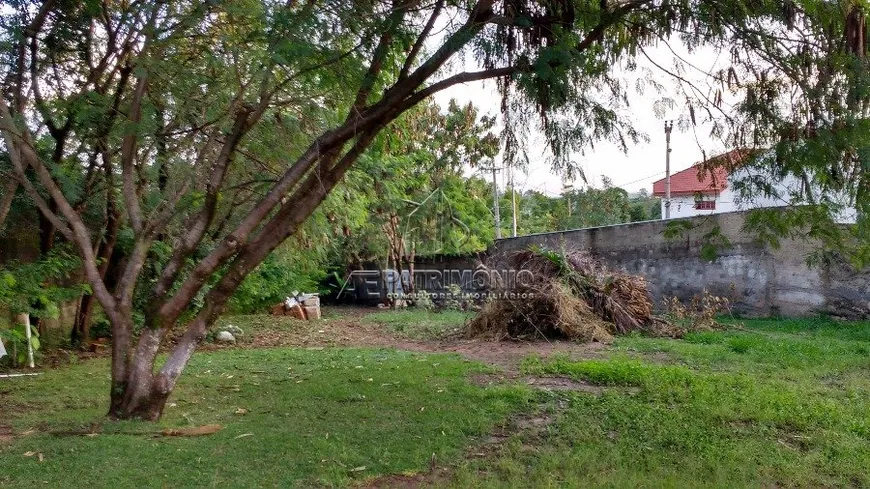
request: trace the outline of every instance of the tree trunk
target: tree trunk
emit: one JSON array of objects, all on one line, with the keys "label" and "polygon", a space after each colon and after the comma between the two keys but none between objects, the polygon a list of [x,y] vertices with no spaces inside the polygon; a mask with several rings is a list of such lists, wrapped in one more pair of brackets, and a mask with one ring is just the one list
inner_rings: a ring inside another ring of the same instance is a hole
[{"label": "tree trunk", "polygon": [[131,330],[123,327],[113,327],[115,334],[113,349],[112,384],[110,408],[108,416],[114,419],[134,419],[157,420],[162,414],[163,407],[171,391],[164,382],[158,382],[159,376],[154,375],[154,365],[162,336],[161,331],[153,328],[142,329],[135,351],[131,351],[132,340],[127,332]]},{"label": "tree trunk", "polygon": [[77,311],[71,334],[71,341],[73,345],[78,344],[85,348],[90,340],[90,328],[92,321],[92,317],[94,302],[92,295],[87,294],[82,296]]},{"label": "tree trunk", "polygon": [[[141,331],[135,351],[127,353],[128,363],[114,362],[116,352],[124,348],[113,344],[113,360],[111,401],[108,416],[113,419],[139,419],[155,421],[161,417],[167,400],[171,394],[177,381],[196,348],[204,338],[207,330],[220,314],[220,308],[216,308],[210,315],[195,318],[188,324],[185,332],[177,342],[159,371],[155,373],[155,363],[160,345],[169,329],[163,328],[146,327]],[[221,299],[224,303],[228,297]]]},{"label": "tree trunk", "polygon": [[109,417],[116,420],[127,419],[140,419],[150,421],[157,421],[161,417],[167,400],[172,391],[163,391],[157,387],[158,382],[153,380],[135,384],[128,384],[127,389],[120,392],[112,391],[111,406]]}]

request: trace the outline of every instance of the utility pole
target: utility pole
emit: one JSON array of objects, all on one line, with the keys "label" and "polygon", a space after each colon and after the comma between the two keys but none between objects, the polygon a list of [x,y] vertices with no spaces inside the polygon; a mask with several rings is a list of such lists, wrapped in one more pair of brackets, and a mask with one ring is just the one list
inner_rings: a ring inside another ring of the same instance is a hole
[{"label": "utility pole", "polygon": [[665,121],[664,127],[666,138],[666,148],[665,193],[665,219],[670,219],[671,195],[671,186],[670,163],[670,155],[671,151],[670,144],[670,137],[673,125],[673,121]]},{"label": "utility pole", "polygon": [[510,183],[512,195],[512,236],[517,238],[517,209],[516,194],[514,182],[514,175],[513,166],[508,167]]},{"label": "utility pole", "polygon": [[498,170],[493,161],[493,165],[491,169],[492,173],[494,202],[493,203],[493,207],[495,230],[495,239],[501,239],[500,219],[499,200],[499,194],[497,180],[497,174]]},{"label": "utility pole", "polygon": [[570,192],[573,190],[573,185],[567,181],[563,181],[562,192],[566,199],[567,212],[567,216],[571,218],[572,210],[572,205]]}]

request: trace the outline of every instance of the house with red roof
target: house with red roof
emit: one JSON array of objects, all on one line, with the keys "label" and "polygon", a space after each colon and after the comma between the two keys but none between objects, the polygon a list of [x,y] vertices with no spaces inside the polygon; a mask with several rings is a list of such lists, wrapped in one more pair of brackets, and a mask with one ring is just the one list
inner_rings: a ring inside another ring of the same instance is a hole
[{"label": "house with red roof", "polygon": [[[771,207],[779,207],[806,204],[806,184],[792,175],[781,175],[772,170],[773,164],[764,164],[763,159],[772,158],[772,152],[766,152],[743,149],[737,149],[716,156],[671,175],[670,184],[670,218],[677,218]],[[825,198],[830,201],[838,202],[841,207],[834,219],[841,223],[856,223],[857,212],[848,195],[825,194]],[[653,183],[653,196],[661,198],[662,216],[666,216],[666,179],[661,179]],[[747,193],[745,182],[760,179],[771,187],[771,191],[756,191]],[[823,196],[821,191],[815,190],[814,201]],[[735,184],[742,182],[744,190],[740,191]]]},{"label": "house with red roof", "polygon": [[[690,217],[698,215],[736,211],[740,209],[729,181],[732,172],[739,168],[750,155],[751,151],[739,149],[716,156],[689,168],[672,174],[670,178],[670,218]],[[666,216],[666,178],[653,182],[653,196],[661,198],[662,216]]]}]

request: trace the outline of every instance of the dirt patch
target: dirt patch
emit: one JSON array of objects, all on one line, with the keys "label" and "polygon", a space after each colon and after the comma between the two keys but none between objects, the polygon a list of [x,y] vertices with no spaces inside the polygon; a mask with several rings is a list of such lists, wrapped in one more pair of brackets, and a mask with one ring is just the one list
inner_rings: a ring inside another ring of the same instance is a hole
[{"label": "dirt patch", "polygon": [[579,381],[563,377],[554,377],[522,376],[515,372],[502,372],[494,373],[476,374],[470,377],[470,381],[474,384],[483,387],[516,383],[527,385],[534,388],[552,391],[571,391],[588,393],[596,395],[600,395],[605,389],[605,387],[594,385],[587,382]]},{"label": "dirt patch", "polygon": [[14,435],[12,427],[7,425],[0,425],[0,445],[4,444],[9,443],[14,440]]},{"label": "dirt patch", "polygon": [[445,467],[441,467],[424,473],[410,474],[394,474],[381,476],[354,487],[365,489],[393,488],[406,489],[425,487],[443,486],[450,480],[452,473],[451,469]]},{"label": "dirt patch", "polygon": [[360,320],[365,316],[379,310],[370,308],[348,307],[332,307],[337,316],[318,321],[307,322],[286,317],[262,317],[262,324],[255,324],[233,345],[206,343],[199,349],[208,351],[236,348],[294,347],[362,347],[389,348],[426,353],[456,353],[465,358],[497,367],[510,375],[518,376],[520,361],[531,355],[546,357],[555,354],[564,355],[573,360],[603,357],[606,344],[596,342],[586,343],[553,340],[527,341],[500,341],[481,339],[416,340],[404,337],[379,324]]},{"label": "dirt patch", "polygon": [[604,387],[595,385],[589,383],[561,377],[524,377],[522,380],[528,385],[540,389],[556,391],[572,391],[589,393],[599,395],[606,389]]}]

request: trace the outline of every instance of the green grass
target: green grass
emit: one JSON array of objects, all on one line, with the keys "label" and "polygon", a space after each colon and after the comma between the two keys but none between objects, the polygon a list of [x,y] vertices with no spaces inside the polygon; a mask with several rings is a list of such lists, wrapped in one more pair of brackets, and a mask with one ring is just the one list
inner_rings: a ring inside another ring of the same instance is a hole
[{"label": "green grass", "polygon": [[867,351],[870,323],[843,324],[825,320],[779,321],[748,321],[746,330],[696,333],[681,341],[635,337],[617,339],[613,356],[607,360],[527,359],[522,368],[528,374],[565,376],[609,388],[601,395],[566,394],[571,400],[544,435],[517,436],[499,456],[466,464],[459,473],[456,486],[621,487],[633,486],[678,487],[769,487],[870,486],[870,356]]},{"label": "green grass", "polygon": [[[226,485],[234,487],[269,486],[341,486],[376,475],[426,470],[433,455],[441,462],[459,459],[472,438],[487,434],[512,413],[535,407],[533,392],[521,387],[480,388],[466,382],[467,375],[484,368],[451,355],[428,355],[388,350],[315,350],[277,349],[269,350],[238,350],[198,354],[189,366],[159,426],[141,422],[106,423],[103,434],[92,437],[49,435],[45,431],[78,429],[100,420],[107,407],[107,362],[93,361],[46,372],[42,377],[0,381],[3,403],[0,418],[19,432],[36,426],[41,432],[20,438],[8,445],[0,445],[0,484],[20,487],[47,486],[100,487]],[[219,422],[225,428],[215,435],[193,438],[156,438],[146,434],[166,427],[195,426]],[[44,463],[23,454],[29,451],[44,453]],[[247,410],[245,415],[235,414],[240,407]]]},{"label": "green grass", "polygon": [[460,329],[476,313],[452,310],[436,312],[423,309],[408,308],[399,310],[386,310],[364,316],[363,322],[385,326],[396,332],[413,339],[437,339]]},{"label": "green grass", "polygon": [[[196,355],[159,426],[136,422],[108,423],[96,437],[52,436],[45,431],[78,428],[100,419],[106,407],[107,363],[95,360],[47,372],[43,377],[0,381],[0,419],[21,431],[35,426],[41,431],[0,446],[0,486],[98,486],[348,486],[380,475],[426,471],[433,453],[440,466],[454,468],[452,477],[433,479],[435,485],[464,487],[870,487],[870,324],[813,320],[755,320],[724,331],[693,333],[681,341],[633,336],[618,338],[604,357],[577,361],[567,357],[527,358],[520,367],[526,375],[567,377],[598,386],[600,390],[537,392],[518,386],[478,387],[466,381],[469,374],[484,372],[486,368],[451,355],[428,355],[388,350],[326,349],[230,350]],[[387,310],[364,319],[423,335],[456,327],[460,315]],[[514,424],[506,420],[533,411],[551,422],[513,432],[503,444],[476,446],[480,439]],[[225,426],[218,434],[199,438],[158,438],[147,434],[165,427],[198,426],[209,422]],[[23,454],[30,451],[44,453],[44,463]]]}]

